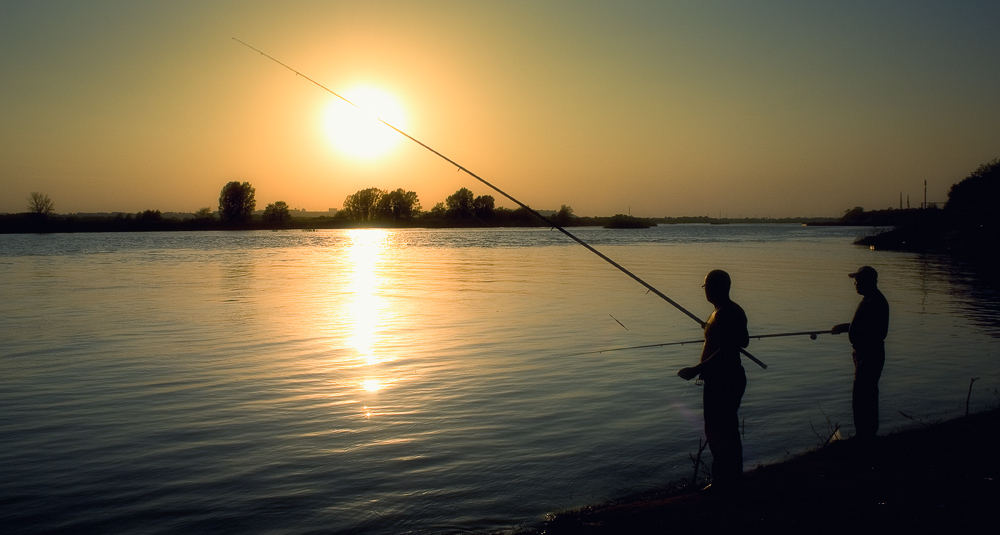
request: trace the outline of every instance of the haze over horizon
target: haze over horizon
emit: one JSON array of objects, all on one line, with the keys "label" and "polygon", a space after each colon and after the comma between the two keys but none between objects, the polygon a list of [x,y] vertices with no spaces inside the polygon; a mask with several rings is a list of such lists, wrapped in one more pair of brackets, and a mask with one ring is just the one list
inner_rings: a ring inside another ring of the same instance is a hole
[{"label": "haze over horizon", "polygon": [[342,95],[360,86],[378,89],[398,101],[402,129],[533,207],[546,210],[569,204],[578,215],[781,217],[837,216],[854,206],[876,209],[899,206],[900,193],[917,207],[927,180],[929,202],[943,202],[951,185],[1000,154],[1000,42],[993,27],[1000,16],[997,2],[686,2],[335,2],[328,1],[139,3],[115,0],[98,3],[45,0],[0,3],[0,118],[0,212],[25,212],[30,191],[49,194],[58,213],[156,210],[187,213],[216,205],[222,185],[232,180],[252,182],[259,208],[277,200],[315,212],[340,207],[345,197],[365,187],[414,190],[426,210],[463,186],[512,206],[489,189],[407,139],[374,158],[345,151],[330,131],[329,107],[338,99],[231,39],[236,36]]}]

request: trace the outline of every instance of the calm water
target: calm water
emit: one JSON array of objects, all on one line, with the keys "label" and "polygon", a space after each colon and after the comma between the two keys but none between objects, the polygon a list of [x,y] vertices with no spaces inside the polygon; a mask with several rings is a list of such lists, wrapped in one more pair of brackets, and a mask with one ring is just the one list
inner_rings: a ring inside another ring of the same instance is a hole
[{"label": "calm water", "polygon": [[[511,529],[538,521],[547,513],[643,491],[689,476],[701,433],[700,387],[675,377],[677,368],[697,362],[698,345],[580,355],[602,349],[700,338],[696,323],[578,245],[550,230],[447,230],[47,235],[0,235],[0,524],[6,532],[180,533],[225,531],[259,533],[446,533]],[[633,231],[582,229],[576,233],[701,317],[712,312],[699,287],[707,270],[724,267],[734,276],[733,296],[748,312],[752,334],[824,329],[850,318],[858,299],[846,274],[864,263],[876,266],[892,310],[886,369],[882,382],[882,433],[899,429],[927,422],[962,415],[971,377],[973,411],[1000,403],[1000,292],[971,268],[941,258],[869,250],[851,245],[857,229],[784,226],[682,226]],[[771,366],[766,371],[744,360],[750,381],[743,408],[747,469],[813,448],[832,423],[851,435],[850,389],[853,370],[846,335],[755,340],[748,349]]]}]

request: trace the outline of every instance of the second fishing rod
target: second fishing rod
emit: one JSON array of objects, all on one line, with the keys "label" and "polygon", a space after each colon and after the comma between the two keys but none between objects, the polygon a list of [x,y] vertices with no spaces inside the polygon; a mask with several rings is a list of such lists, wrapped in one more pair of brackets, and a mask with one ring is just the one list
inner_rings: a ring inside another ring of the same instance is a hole
[{"label": "second fishing rod", "polygon": [[[372,116],[376,120],[429,151],[490,188],[585,248],[664,300],[696,322],[704,329],[706,322],[660,291],[647,282],[564,228],[480,176],[409,134],[377,116]],[[357,109],[362,109],[359,105],[266,53],[233,36],[233,40],[245,46],[280,65]],[[767,365],[749,353],[744,349],[740,349],[741,353],[766,370]]]},{"label": "second fishing rod", "polygon": [[[574,353],[566,356],[576,356],[607,353],[620,351],[667,347],[668,346],[680,346],[692,344],[701,344],[705,342],[704,338],[703,339],[691,340],[621,347],[612,348]],[[795,332],[749,335],[750,339],[762,340],[767,338],[809,336],[811,340],[816,340],[818,335],[823,334],[837,334],[832,330],[818,330],[814,331],[799,331]]]}]

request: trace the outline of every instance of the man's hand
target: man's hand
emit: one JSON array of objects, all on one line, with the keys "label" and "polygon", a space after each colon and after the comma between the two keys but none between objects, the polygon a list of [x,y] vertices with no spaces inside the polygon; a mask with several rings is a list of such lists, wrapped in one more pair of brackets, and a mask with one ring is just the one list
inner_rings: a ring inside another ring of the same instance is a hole
[{"label": "man's hand", "polygon": [[677,375],[683,379],[688,380],[692,379],[698,375],[698,370],[694,367],[685,367],[678,371]]},{"label": "man's hand", "polygon": [[850,323],[843,323],[845,324],[840,324],[833,326],[831,330],[831,334],[837,335],[848,331],[850,327]]}]

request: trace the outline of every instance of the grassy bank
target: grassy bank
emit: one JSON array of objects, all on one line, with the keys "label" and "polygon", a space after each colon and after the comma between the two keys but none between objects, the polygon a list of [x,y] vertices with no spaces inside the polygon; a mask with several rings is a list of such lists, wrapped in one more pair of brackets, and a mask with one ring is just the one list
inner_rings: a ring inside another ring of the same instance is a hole
[{"label": "grassy bank", "polygon": [[893,528],[885,533],[912,531],[916,533],[955,532],[963,528],[996,529],[996,509],[1000,504],[1000,409],[937,424],[928,425],[878,438],[874,444],[865,447],[850,440],[838,442],[782,463],[758,468],[748,473],[742,491],[730,497],[703,492],[665,492],[648,494],[580,510],[558,513],[536,530],[523,532],[536,534],[701,533],[828,533]]}]

